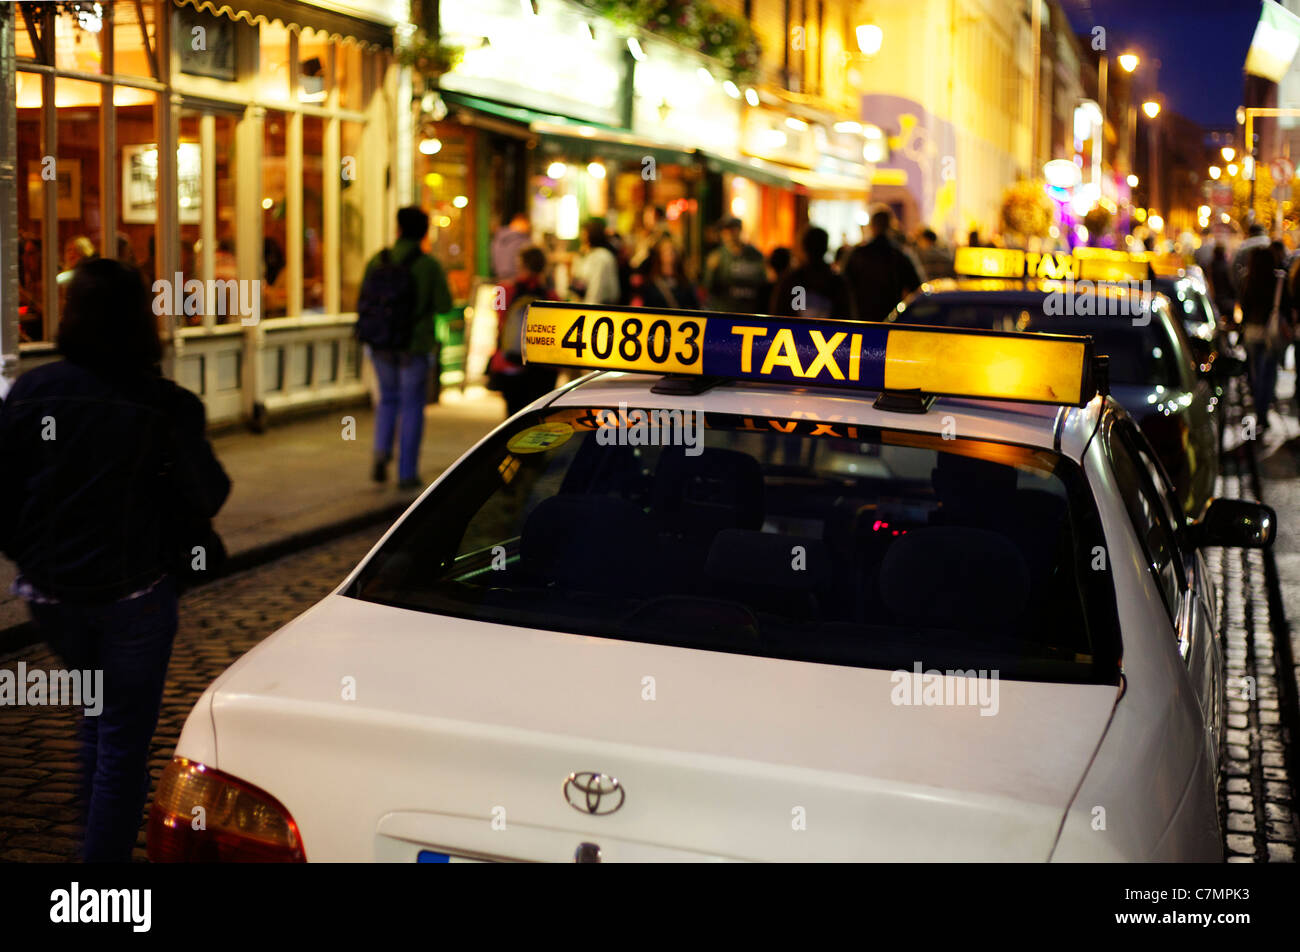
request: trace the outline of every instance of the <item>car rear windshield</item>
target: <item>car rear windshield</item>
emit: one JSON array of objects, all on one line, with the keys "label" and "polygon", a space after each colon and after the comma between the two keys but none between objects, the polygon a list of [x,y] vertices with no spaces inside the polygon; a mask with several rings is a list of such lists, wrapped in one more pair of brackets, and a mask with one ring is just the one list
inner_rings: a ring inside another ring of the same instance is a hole
[{"label": "car rear windshield", "polygon": [[691,648],[881,669],[996,669],[1006,678],[1115,684],[1119,647],[1114,596],[1107,572],[1092,570],[1096,552],[1105,552],[1097,513],[1078,465],[1052,451],[828,422],[594,407],[530,414],[496,434],[456,467],[399,525],[346,592],[364,600],[479,621]]},{"label": "car rear windshield", "polygon": [[1134,324],[1134,318],[1126,316],[1081,316],[1045,314],[1043,302],[949,302],[931,299],[922,299],[900,311],[896,319],[900,323],[1011,331],[1028,331],[1093,337],[1096,354],[1109,355],[1109,379],[1113,384],[1180,389],[1182,385],[1177,348],[1166,327],[1167,313],[1162,304],[1137,319],[1146,323]]}]

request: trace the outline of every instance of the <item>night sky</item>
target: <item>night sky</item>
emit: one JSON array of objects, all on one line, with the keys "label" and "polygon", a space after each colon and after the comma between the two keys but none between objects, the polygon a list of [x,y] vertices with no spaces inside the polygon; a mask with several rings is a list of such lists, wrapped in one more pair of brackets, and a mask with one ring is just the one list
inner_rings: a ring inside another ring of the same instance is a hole
[{"label": "night sky", "polygon": [[[1118,69],[1112,58],[1132,47],[1142,58],[1139,83],[1150,83],[1149,62],[1153,56],[1160,61],[1158,89],[1164,105],[1210,128],[1233,126],[1235,111],[1242,98],[1243,63],[1260,13],[1261,0],[1061,0],[1076,33],[1089,33],[1097,24],[1107,29],[1107,47],[1112,56],[1111,69]],[[1139,85],[1144,96],[1149,94],[1150,86]]]}]

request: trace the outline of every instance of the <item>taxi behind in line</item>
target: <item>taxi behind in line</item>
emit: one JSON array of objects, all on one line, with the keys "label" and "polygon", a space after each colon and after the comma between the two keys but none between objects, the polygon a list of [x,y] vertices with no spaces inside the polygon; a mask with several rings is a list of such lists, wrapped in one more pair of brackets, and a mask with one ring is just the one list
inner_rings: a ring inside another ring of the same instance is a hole
[{"label": "taxi behind in line", "polygon": [[1212,496],[1219,468],[1219,441],[1223,386],[1226,376],[1243,373],[1245,364],[1232,356],[1213,353],[1209,345],[1193,344],[1168,298],[1153,287],[1146,261],[1123,255],[1077,257],[1059,254],[1032,254],[1017,250],[963,248],[957,256],[958,278],[927,283],[889,317],[891,321],[923,325],[1088,335],[1108,358],[1110,394],[1135,418],[1171,478],[1180,507],[1195,518]]}]

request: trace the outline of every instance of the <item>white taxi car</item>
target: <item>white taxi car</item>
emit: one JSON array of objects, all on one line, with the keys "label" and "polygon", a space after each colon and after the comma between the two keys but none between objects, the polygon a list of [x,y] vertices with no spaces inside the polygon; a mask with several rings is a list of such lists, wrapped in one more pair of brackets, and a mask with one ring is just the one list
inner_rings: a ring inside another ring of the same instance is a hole
[{"label": "white taxi car", "polygon": [[1105,396],[1104,365],[1087,338],[536,303],[526,319],[528,359],[598,370],[510,418],[431,485],[336,591],[242,657],[204,692],[190,715],[152,807],[148,847],[153,860],[399,861],[976,860],[1220,860],[1222,853],[1216,794],[1223,691],[1214,594],[1198,546],[1268,544],[1276,521],[1266,506],[1216,499],[1198,523],[1185,522],[1158,463],[1128,415]]}]

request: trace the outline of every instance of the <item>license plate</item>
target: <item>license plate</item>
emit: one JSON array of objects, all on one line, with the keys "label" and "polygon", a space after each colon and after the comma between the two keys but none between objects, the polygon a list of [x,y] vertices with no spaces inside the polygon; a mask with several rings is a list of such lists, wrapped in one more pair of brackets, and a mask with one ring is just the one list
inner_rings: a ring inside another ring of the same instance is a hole
[{"label": "license plate", "polygon": [[483,861],[447,853],[429,850],[422,850],[418,853],[417,860],[418,863],[477,863]]}]

